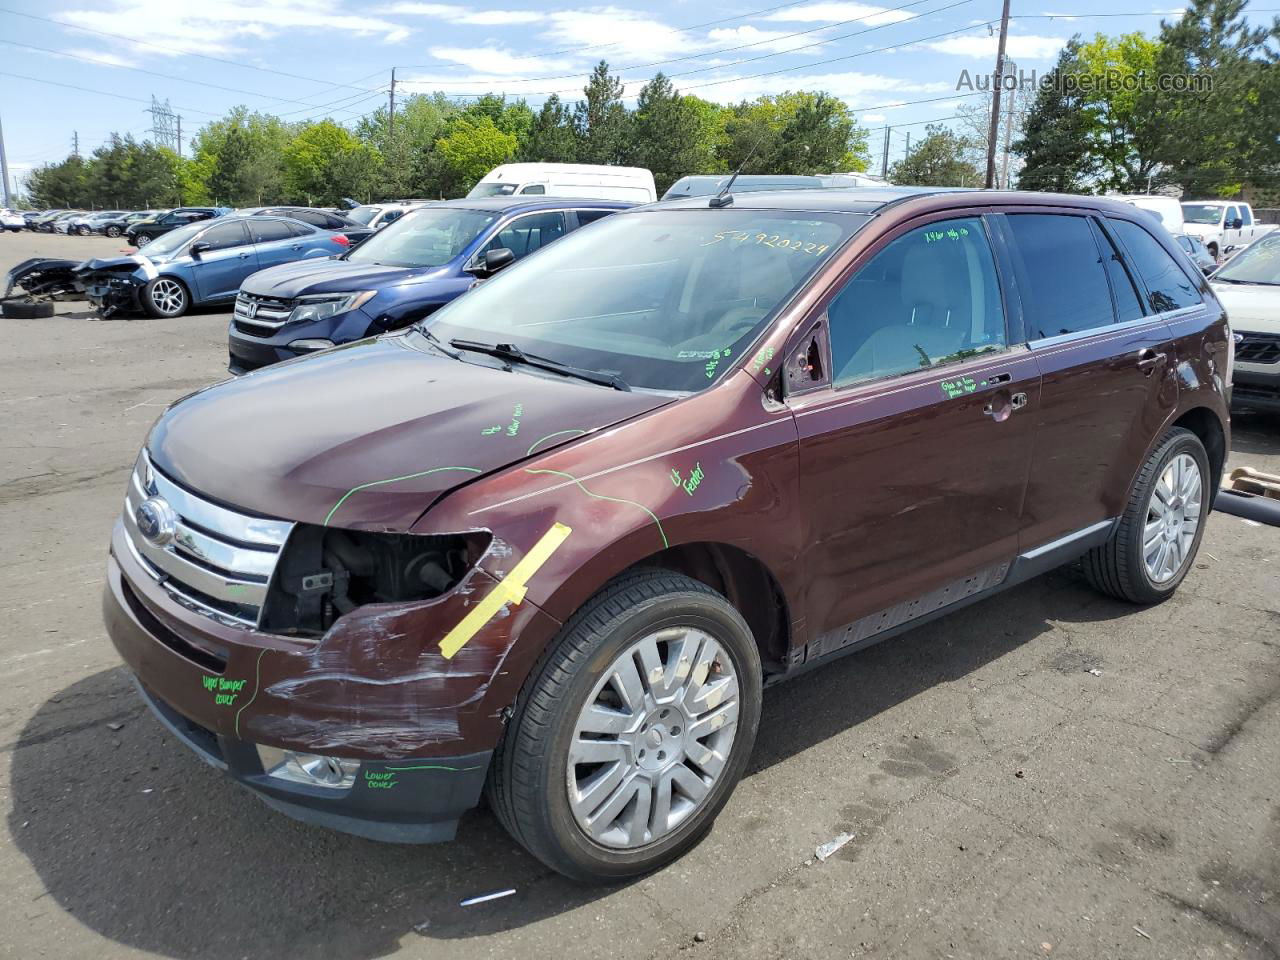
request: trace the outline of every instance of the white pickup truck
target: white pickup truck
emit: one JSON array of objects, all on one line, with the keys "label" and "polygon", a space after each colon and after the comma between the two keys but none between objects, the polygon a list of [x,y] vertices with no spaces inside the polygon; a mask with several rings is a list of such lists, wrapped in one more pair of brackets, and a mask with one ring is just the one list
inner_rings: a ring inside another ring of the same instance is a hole
[{"label": "white pickup truck", "polygon": [[1276,225],[1258,223],[1249,204],[1235,201],[1183,201],[1184,232],[1199,237],[1215,260],[1221,260],[1229,249],[1245,246],[1262,236],[1277,229]]}]

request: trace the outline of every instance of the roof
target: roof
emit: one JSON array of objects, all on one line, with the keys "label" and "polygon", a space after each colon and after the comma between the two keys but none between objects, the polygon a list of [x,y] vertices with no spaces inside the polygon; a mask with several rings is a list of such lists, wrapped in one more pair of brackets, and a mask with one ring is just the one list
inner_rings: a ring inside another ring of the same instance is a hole
[{"label": "roof", "polygon": [[[767,191],[756,191],[734,194],[734,204],[723,209],[758,209],[871,214],[892,205],[931,198],[937,202],[954,197],[954,203],[936,202],[933,206],[943,207],[970,202],[979,205],[1012,204],[1089,207],[1103,211],[1117,212],[1135,209],[1131,204],[1105,197],[1019,191],[989,191],[977,188],[894,186]],[[707,195],[669,200],[650,205],[645,209],[708,209],[710,199]],[[953,196],[958,194],[973,195],[963,198]]]},{"label": "roof", "polygon": [[527,196],[467,198],[437,202],[431,205],[433,209],[441,207],[488,211],[505,212],[517,209],[528,210],[601,207],[611,209],[624,209],[635,204],[621,201],[566,197],[562,198],[543,196],[533,197]]}]

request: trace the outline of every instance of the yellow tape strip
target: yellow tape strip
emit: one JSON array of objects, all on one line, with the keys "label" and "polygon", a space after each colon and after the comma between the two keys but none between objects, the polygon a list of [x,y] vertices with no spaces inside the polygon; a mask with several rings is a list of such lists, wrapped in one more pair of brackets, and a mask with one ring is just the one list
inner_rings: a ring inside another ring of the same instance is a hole
[{"label": "yellow tape strip", "polygon": [[528,581],[572,533],[569,526],[556,522],[494,588],[467,613],[457,625],[446,634],[439,644],[442,655],[450,660],[480,629],[492,619],[506,603],[519,605],[526,595]]}]

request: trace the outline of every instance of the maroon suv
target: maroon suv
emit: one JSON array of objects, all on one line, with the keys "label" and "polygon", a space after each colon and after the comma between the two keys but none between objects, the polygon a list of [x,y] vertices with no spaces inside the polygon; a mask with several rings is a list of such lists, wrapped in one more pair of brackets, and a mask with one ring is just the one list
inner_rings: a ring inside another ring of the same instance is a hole
[{"label": "maroon suv", "polygon": [[892,189],[744,194],[714,207],[703,197],[626,211],[569,235],[439,311],[426,325],[293,361],[187,396],[161,416],[139,457],[112,544],[104,615],[112,638],[160,720],[199,754],[284,812],[307,821],[389,841],[445,841],[483,792],[515,838],[550,866],[576,878],[624,878],[673,860],[703,836],[743,772],[756,735],[763,687],[1077,558],[1099,590],[1141,604],[1167,598],[1191,568],[1227,451],[1231,342],[1224,313],[1195,266],[1146,214],[1119,201],[1051,195]]}]

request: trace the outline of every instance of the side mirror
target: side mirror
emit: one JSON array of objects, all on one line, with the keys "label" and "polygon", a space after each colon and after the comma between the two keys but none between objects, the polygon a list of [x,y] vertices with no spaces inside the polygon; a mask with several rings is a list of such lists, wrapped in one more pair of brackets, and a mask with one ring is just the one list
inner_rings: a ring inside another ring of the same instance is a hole
[{"label": "side mirror", "polygon": [[1243,224],[1242,218],[1238,217],[1231,222],[1231,229],[1241,229]]},{"label": "side mirror", "polygon": [[212,244],[206,241],[197,241],[192,243],[189,249],[190,255],[195,259],[199,259],[204,252],[213,249]]},{"label": "side mirror", "polygon": [[500,247],[491,249],[481,256],[470,272],[481,277],[489,277],[514,262],[516,258],[512,250]]}]

